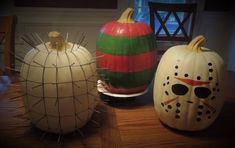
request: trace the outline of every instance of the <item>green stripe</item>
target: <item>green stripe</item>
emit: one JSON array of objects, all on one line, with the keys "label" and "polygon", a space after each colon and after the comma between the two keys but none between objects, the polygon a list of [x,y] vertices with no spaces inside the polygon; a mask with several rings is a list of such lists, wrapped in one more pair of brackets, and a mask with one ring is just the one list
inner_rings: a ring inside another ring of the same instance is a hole
[{"label": "green stripe", "polygon": [[154,76],[156,70],[156,66],[153,67],[153,68],[145,70],[140,72],[130,73],[114,72],[110,72],[106,70],[97,69],[97,71],[99,74],[103,74],[100,76],[106,79],[107,79],[110,84],[115,87],[129,88],[141,86],[146,84],[150,84]]},{"label": "green stripe", "polygon": [[134,37],[118,36],[112,36],[102,33],[101,32],[98,36],[96,47],[96,49],[103,52],[104,53],[114,55],[125,55],[123,56],[131,55],[135,55],[143,53],[154,50],[155,48],[155,39],[153,34],[149,34],[147,35]]}]

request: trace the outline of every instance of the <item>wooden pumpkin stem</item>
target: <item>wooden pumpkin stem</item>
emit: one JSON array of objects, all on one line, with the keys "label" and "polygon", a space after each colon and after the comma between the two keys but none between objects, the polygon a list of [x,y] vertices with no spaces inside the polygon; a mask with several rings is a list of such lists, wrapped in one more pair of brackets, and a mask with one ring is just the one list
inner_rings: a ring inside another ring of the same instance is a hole
[{"label": "wooden pumpkin stem", "polygon": [[50,31],[48,35],[50,43],[49,46],[49,48],[54,49],[60,51],[65,49],[68,48],[68,44],[66,43],[64,39],[59,32],[53,31],[51,33]]},{"label": "wooden pumpkin stem", "polygon": [[123,23],[134,23],[135,22],[132,18],[134,11],[134,9],[132,8],[127,8],[122,14],[120,18],[119,17],[118,22]]},{"label": "wooden pumpkin stem", "polygon": [[201,46],[205,43],[206,39],[204,36],[200,35],[196,37],[188,44],[187,49],[193,51],[197,52],[201,52],[202,48],[201,50]]}]

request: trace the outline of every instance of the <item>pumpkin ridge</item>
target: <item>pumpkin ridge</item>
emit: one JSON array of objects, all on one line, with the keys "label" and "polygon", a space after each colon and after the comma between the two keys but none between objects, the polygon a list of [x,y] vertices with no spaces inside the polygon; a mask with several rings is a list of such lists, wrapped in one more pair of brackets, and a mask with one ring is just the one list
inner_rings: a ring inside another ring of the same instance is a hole
[{"label": "pumpkin ridge", "polygon": [[[102,26],[101,33],[109,34],[107,35],[114,36],[133,36],[131,37],[138,36],[143,36],[149,34],[153,33],[152,32],[152,29],[145,24],[141,22],[137,22],[132,24],[126,24],[115,21],[112,21],[108,23],[103,27]],[[132,29],[130,30],[126,30],[127,26],[131,27]],[[139,31],[135,31],[138,29],[136,28],[141,28],[141,32]],[[118,31],[121,29],[123,31]]]},{"label": "pumpkin ridge", "polygon": [[[149,34],[144,36],[133,37],[119,36],[110,36],[106,34],[102,33],[98,36],[100,36],[97,42],[97,50],[107,54],[117,55],[119,56],[124,55],[128,56],[129,55],[135,55],[143,53],[150,51],[155,50],[155,46],[153,38],[153,34]],[[141,42],[142,40],[146,41],[145,43]],[[134,47],[130,47],[131,45],[133,46],[134,44]]]},{"label": "pumpkin ridge", "polygon": [[[155,57],[156,53],[156,50],[152,50],[154,51],[143,53],[138,55],[128,56],[115,56],[108,54],[103,53],[99,51],[95,52],[97,57],[101,56],[105,56],[104,57],[100,59],[97,63],[98,66],[102,68],[106,68],[111,72],[136,72],[141,71],[154,67],[157,63],[157,61]],[[144,61],[146,62],[143,62]]]},{"label": "pumpkin ridge", "polygon": [[[153,67],[149,69],[137,72],[111,72],[107,70],[102,69],[98,69],[101,67],[97,66],[98,67],[97,72],[102,74],[106,76],[104,77],[107,78],[109,83],[114,87],[119,87],[128,88],[145,85],[146,84],[148,84],[153,80],[149,78],[153,78],[154,74],[155,74],[156,66]],[[137,80],[139,81],[136,81]]]}]

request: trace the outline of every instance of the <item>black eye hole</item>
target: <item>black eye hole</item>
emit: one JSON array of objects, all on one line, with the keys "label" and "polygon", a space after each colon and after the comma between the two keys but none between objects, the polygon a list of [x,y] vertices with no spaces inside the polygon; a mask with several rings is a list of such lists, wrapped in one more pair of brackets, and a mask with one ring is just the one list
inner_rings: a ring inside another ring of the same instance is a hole
[{"label": "black eye hole", "polygon": [[188,87],[184,85],[180,84],[175,84],[173,85],[172,86],[172,92],[177,95],[185,95],[188,91]]},{"label": "black eye hole", "polygon": [[194,89],[194,91],[195,95],[199,98],[206,98],[211,94],[211,90],[205,87],[198,87]]}]

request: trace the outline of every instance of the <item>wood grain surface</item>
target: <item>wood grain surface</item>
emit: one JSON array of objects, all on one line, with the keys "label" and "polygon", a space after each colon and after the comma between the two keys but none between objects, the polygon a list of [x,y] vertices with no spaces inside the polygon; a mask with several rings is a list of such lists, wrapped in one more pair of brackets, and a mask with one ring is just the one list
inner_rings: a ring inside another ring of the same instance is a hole
[{"label": "wood grain surface", "polygon": [[21,97],[16,97],[21,95],[20,85],[17,82],[10,85],[7,91],[1,92],[0,97],[0,146],[3,147],[82,147],[101,147],[105,148],[120,147],[128,148],[135,147],[183,147],[234,147],[235,135],[235,90],[234,86],[235,82],[235,73],[229,71],[227,77],[228,78],[226,100],[221,113],[217,120],[207,129],[199,132],[185,132],[172,129],[164,125],[158,118],[153,106],[152,87],[147,94],[139,97],[122,100],[101,95],[101,100],[97,108],[101,113],[94,113],[92,118],[85,127],[81,128],[82,133],[84,133],[84,137],[80,135],[79,132],[80,131],[61,136],[40,131],[31,124],[25,112]]}]

